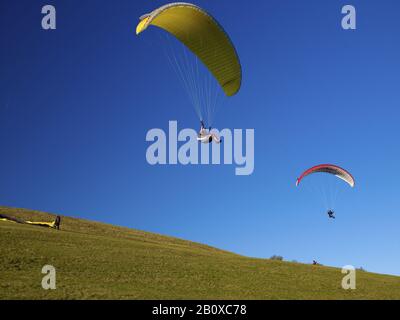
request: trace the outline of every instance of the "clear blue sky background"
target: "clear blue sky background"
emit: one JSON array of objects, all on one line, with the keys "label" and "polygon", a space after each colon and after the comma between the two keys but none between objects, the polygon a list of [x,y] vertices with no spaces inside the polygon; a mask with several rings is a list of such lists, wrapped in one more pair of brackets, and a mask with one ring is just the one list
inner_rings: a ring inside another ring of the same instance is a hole
[{"label": "clear blue sky background", "polygon": [[[340,267],[349,264],[375,272],[400,274],[399,241],[400,216],[399,177],[400,146],[399,142],[400,92],[400,4],[398,0],[350,1],[357,8],[357,31],[344,31],[341,27],[341,9],[348,1],[219,1],[195,1],[214,15],[229,33],[238,50],[243,68],[243,85],[240,93],[224,105],[215,124],[219,128],[255,128],[255,172],[249,177],[234,176],[234,166],[149,166],[145,159],[147,131],[152,128],[168,128],[168,120],[177,120],[181,128],[198,128],[198,122],[176,77],[151,42],[158,29],[148,30],[141,38],[134,35],[139,16],[166,2],[162,1],[21,1],[1,0],[0,5],[0,151],[0,200],[2,205],[36,209],[111,223],[196,241],[250,256],[267,257],[277,254],[306,263],[314,259],[324,264]],[[324,162],[334,163],[349,169],[357,179],[356,189],[345,188],[338,204],[336,221],[328,220],[319,199],[294,185],[297,176],[307,167]],[[47,32],[41,29],[41,6],[50,3],[57,8],[57,30]]]}]

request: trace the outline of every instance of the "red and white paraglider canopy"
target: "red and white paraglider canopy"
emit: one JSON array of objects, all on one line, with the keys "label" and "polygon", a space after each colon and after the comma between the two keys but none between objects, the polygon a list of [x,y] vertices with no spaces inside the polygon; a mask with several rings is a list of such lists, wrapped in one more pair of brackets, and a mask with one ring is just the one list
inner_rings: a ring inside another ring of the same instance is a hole
[{"label": "red and white paraglider canopy", "polygon": [[332,174],[348,183],[351,187],[355,187],[355,181],[352,175],[346,170],[338,166],[329,164],[322,164],[313,167],[307,170],[298,178],[296,182],[296,186],[298,186],[304,177],[305,177],[311,174],[318,173],[325,173]]}]

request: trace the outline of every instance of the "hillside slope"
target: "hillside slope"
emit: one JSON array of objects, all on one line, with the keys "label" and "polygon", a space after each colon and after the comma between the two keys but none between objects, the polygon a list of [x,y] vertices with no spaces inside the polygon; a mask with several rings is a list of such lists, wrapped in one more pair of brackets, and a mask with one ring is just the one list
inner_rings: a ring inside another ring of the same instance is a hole
[{"label": "hillside slope", "polygon": [[[196,243],[150,233],[67,217],[63,217],[62,230],[58,231],[40,227],[0,221],[0,299],[400,299],[400,277],[381,275],[364,272],[357,272],[357,290],[346,291],[341,288],[342,275],[341,270],[334,268],[243,257],[235,254]],[[6,214],[27,220],[40,221],[54,221],[54,215],[28,210],[0,207],[0,214]],[[57,269],[57,290],[46,291],[41,288],[41,268],[48,263]]]}]

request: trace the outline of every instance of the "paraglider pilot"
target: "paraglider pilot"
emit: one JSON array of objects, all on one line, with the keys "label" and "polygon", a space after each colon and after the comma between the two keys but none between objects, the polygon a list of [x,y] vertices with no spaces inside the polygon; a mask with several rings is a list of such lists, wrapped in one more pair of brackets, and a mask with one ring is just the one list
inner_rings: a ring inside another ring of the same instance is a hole
[{"label": "paraglider pilot", "polygon": [[55,220],[54,224],[54,228],[58,230],[60,230],[61,221],[61,217],[58,215]]},{"label": "paraglider pilot", "polygon": [[207,130],[205,127],[204,121],[202,120],[200,121],[201,127],[198,136],[197,140],[202,143],[211,143],[214,139],[214,142],[218,144],[221,143],[221,139],[216,134],[209,132],[211,131],[211,127]]},{"label": "paraglider pilot", "polygon": [[327,215],[328,213],[329,218],[334,219],[335,219],[335,212],[332,210],[328,210]]}]

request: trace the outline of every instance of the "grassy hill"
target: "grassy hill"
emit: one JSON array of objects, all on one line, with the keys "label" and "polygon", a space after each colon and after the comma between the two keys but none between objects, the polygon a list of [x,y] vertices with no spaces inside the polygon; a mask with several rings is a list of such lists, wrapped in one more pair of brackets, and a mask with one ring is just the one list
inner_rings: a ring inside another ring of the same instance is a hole
[{"label": "grassy hill", "polygon": [[[146,232],[67,217],[63,217],[61,231],[34,226],[0,221],[0,299],[400,299],[400,277],[381,275],[364,272],[357,272],[357,290],[346,291],[341,288],[341,280],[343,276],[340,269],[270,260],[249,258],[200,244]],[[6,214],[27,220],[40,221],[54,221],[54,215],[28,210],[0,207],[0,214]],[[41,288],[41,268],[47,264],[55,266],[57,270],[57,289],[46,291]]]}]

